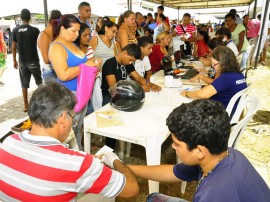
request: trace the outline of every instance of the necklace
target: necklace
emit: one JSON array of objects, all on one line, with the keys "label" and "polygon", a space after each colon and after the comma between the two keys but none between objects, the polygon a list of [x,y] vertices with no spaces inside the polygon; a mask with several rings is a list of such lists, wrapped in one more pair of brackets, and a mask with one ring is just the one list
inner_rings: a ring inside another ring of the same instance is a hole
[{"label": "necklace", "polygon": [[198,182],[197,189],[198,189],[200,185],[205,178],[212,173],[222,160],[226,158],[229,154],[228,149],[226,152],[226,155],[220,159],[214,167],[206,173],[206,175],[201,177],[201,178]]}]

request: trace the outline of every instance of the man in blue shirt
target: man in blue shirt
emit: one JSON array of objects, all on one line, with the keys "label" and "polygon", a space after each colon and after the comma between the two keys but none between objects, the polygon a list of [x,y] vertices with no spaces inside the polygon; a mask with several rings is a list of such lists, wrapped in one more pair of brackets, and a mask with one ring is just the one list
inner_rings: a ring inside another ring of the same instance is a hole
[{"label": "man in blue shirt", "polygon": [[[181,159],[182,163],[175,165],[159,165],[153,166],[131,165],[129,166],[137,176],[156,181],[169,182],[194,181],[198,181],[197,189],[193,197],[193,201],[200,202],[208,202],[212,201],[225,202],[244,202],[255,201],[266,202],[270,201],[270,191],[265,182],[243,154],[232,148],[228,148],[228,141],[230,134],[230,120],[222,104],[217,101],[206,99],[195,100],[187,104],[183,104],[175,109],[173,111],[166,120],[168,127],[172,134],[172,138],[173,142],[172,146],[175,150],[177,156]],[[153,193],[147,197],[147,202],[177,202],[186,200],[168,196],[158,193]]]}]

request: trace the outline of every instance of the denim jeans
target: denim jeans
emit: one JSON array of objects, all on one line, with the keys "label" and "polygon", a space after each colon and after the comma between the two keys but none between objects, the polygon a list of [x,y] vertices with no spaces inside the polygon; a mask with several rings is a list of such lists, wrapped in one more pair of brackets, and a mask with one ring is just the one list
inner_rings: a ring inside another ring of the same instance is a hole
[{"label": "denim jeans", "polygon": [[157,193],[153,193],[151,194],[147,197],[146,202],[187,202],[189,201],[180,198],[172,197],[159,193],[155,192]]},{"label": "denim jeans", "polygon": [[56,82],[57,78],[57,76],[53,68],[49,68],[48,66],[49,66],[48,64],[44,64],[43,68],[42,69],[42,73],[43,79],[45,83],[53,81]]}]

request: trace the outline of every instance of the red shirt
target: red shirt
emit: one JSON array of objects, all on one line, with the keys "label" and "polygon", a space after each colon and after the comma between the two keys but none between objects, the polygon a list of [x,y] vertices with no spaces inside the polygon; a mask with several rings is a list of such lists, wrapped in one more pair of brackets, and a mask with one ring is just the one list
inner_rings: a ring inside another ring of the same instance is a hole
[{"label": "red shirt", "polygon": [[197,54],[198,57],[203,57],[209,53],[210,52],[208,47],[207,44],[205,44],[204,40],[200,40],[195,43],[198,45]]},{"label": "red shirt", "polygon": [[151,70],[153,73],[159,71],[161,69],[162,69],[161,61],[165,55],[161,52],[160,46],[159,44],[155,44],[152,49],[152,52],[149,56],[149,58],[151,66]]}]

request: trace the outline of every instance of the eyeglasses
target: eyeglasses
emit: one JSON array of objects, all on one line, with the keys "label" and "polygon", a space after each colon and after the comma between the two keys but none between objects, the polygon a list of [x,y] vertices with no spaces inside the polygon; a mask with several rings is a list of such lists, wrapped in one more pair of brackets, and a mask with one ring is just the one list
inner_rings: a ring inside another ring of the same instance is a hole
[{"label": "eyeglasses", "polygon": [[214,67],[218,65],[219,64],[221,63],[215,63],[211,65],[213,66],[211,67]]},{"label": "eyeglasses", "polygon": [[126,79],[126,69],[124,65],[121,65],[120,67],[122,74],[122,78]]},{"label": "eyeglasses", "polygon": [[67,113],[73,120],[72,127],[74,127],[78,126],[78,122],[75,118],[75,114],[73,117],[70,113],[71,112],[67,112]]}]

